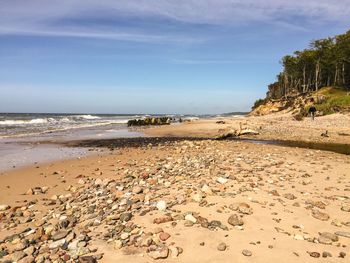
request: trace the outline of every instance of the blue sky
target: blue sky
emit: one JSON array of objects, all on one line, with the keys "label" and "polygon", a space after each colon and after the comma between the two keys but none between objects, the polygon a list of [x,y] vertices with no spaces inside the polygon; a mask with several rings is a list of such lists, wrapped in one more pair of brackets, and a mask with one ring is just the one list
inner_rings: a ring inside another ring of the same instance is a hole
[{"label": "blue sky", "polygon": [[350,29],[350,0],[311,0],[307,1],[259,0],[124,0],[115,1],[69,0],[1,0],[0,8],[0,112],[151,113],[219,113],[248,110],[257,98],[264,97],[268,84],[274,81],[281,68],[279,62],[282,56],[307,46],[311,40],[342,33]]}]

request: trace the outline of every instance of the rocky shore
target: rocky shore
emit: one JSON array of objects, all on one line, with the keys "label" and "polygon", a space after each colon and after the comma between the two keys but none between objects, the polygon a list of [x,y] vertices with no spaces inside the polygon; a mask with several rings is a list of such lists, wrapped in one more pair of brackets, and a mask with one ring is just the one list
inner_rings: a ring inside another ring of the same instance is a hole
[{"label": "rocky shore", "polygon": [[168,117],[146,117],[148,118],[138,119],[134,119],[130,120],[127,122],[127,126],[137,126],[162,125],[170,125],[172,121],[172,118]]},{"label": "rocky shore", "polygon": [[106,152],[106,145],[85,144],[96,154],[92,156],[4,173],[0,177],[0,262],[151,262],[155,261],[174,262],[227,262],[234,259],[238,262],[275,262],[283,257],[283,262],[348,262],[350,241],[350,177],[350,160],[348,156],[327,152],[267,145],[256,145],[238,141],[187,140],[183,139],[156,143],[144,143],[130,147],[111,146]]}]

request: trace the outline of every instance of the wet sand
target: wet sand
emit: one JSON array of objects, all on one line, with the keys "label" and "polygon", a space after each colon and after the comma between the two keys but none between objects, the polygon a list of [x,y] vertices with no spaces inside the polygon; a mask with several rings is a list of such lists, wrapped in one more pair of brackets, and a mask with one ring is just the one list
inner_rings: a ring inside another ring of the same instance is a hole
[{"label": "wet sand", "polygon": [[80,128],[56,132],[50,132],[24,136],[0,137],[0,172],[7,170],[50,162],[58,160],[65,160],[84,156],[88,154],[86,147],[70,147],[69,144],[75,141],[88,140],[104,140],[110,138],[131,138],[135,137],[142,138],[144,134],[133,129],[129,129],[125,126],[118,125],[118,126],[109,125],[104,127],[99,126],[86,128]]}]

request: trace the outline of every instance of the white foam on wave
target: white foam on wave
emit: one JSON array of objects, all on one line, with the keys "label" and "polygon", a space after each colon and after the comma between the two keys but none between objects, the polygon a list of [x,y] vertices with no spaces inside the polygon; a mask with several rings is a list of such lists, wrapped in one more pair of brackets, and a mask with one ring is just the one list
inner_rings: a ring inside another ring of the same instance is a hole
[{"label": "white foam on wave", "polygon": [[24,124],[28,121],[18,120],[3,120],[5,121],[0,121],[0,125],[5,125],[3,126],[8,125],[19,125]]},{"label": "white foam on wave", "polygon": [[127,124],[127,122],[131,119],[117,119],[119,120],[114,120],[109,122],[109,124]]},{"label": "white foam on wave", "polygon": [[77,116],[73,116],[75,117],[88,120],[92,120],[101,119],[101,117],[90,115],[75,115]]},{"label": "white foam on wave", "polygon": [[0,121],[0,125],[6,126],[17,125],[35,124],[43,124],[48,122],[48,120],[46,119],[38,118],[40,119],[24,120],[6,120]]},{"label": "white foam on wave", "polygon": [[50,121],[47,119],[40,118],[36,119],[33,119],[29,121],[29,124],[42,124],[47,123]]}]

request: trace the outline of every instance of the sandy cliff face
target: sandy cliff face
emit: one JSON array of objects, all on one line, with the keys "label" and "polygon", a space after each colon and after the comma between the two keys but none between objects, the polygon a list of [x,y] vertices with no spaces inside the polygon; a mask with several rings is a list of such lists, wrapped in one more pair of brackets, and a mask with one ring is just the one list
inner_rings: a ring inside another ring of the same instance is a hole
[{"label": "sandy cliff face", "polygon": [[[322,103],[325,99],[324,95],[314,94],[304,94],[300,95],[297,95],[279,99],[275,100],[270,100],[254,109],[249,115],[256,116],[260,116],[278,112],[283,112],[287,113],[289,112],[296,116],[299,115],[303,116],[307,114],[307,107],[313,104],[317,104]],[[323,113],[318,113],[321,114]]]},{"label": "sandy cliff face", "polygon": [[286,109],[287,107],[288,102],[285,100],[277,100],[275,101],[269,101],[264,104],[261,105],[254,109],[250,114],[251,115],[256,116],[260,116],[269,114],[281,111]]}]

